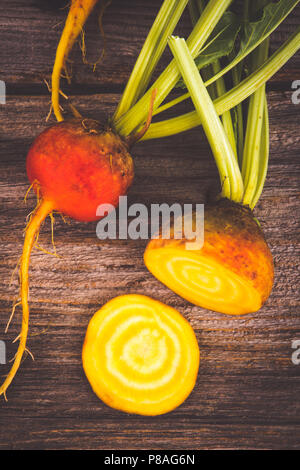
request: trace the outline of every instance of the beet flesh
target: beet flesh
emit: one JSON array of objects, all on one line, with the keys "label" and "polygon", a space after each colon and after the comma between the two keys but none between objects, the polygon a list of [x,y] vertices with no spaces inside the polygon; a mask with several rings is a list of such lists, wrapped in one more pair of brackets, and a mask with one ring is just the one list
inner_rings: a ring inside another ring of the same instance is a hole
[{"label": "beet flesh", "polygon": [[205,205],[204,238],[203,248],[190,251],[186,249],[186,238],[176,239],[171,232],[171,239],[164,239],[161,235],[156,239],[151,240],[146,249],[144,256],[145,263],[150,272],[163,283],[179,295],[192,303],[207,309],[223,313],[237,315],[249,313],[259,310],[271,293],[274,279],[274,268],[272,256],[262,231],[249,208],[225,199],[212,204]]}]

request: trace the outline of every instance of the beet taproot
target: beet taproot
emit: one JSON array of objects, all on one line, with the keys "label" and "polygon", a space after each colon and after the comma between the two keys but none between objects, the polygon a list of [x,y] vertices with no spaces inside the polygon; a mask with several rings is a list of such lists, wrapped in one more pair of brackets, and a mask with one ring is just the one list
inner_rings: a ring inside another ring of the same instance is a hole
[{"label": "beet taproot", "polygon": [[76,220],[87,222],[101,218],[97,215],[97,207],[102,204],[108,204],[117,207],[120,195],[125,195],[132,182],[134,174],[132,157],[129,153],[127,143],[123,140],[110,129],[102,126],[96,121],[88,119],[74,119],[53,125],[40,134],[33,143],[28,153],[26,162],[28,177],[34,189],[41,198],[26,228],[24,245],[20,266],[20,294],[23,313],[21,330],[18,349],[11,370],[0,388],[0,395],[5,394],[19,367],[26,348],[29,320],[29,309],[28,305],[29,283],[28,275],[30,255],[37,238],[40,227],[45,218],[55,210]]}]

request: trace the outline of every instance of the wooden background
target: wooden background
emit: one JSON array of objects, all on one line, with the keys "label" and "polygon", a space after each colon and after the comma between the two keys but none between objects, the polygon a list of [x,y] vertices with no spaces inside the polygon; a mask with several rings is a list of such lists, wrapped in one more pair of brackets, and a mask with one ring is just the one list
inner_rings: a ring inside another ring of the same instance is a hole
[{"label": "wooden background", "polygon": [[[268,84],[271,134],[271,160],[265,190],[256,210],[274,255],[276,270],[274,290],[266,305],[257,313],[237,318],[215,313],[193,306],[160,284],[146,269],[143,263],[144,241],[101,242],[96,237],[96,224],[71,223],[67,226],[57,217],[55,224],[55,244],[61,260],[35,250],[32,256],[31,279],[31,322],[29,347],[37,360],[27,358],[8,392],[8,402],[0,402],[0,449],[299,449],[300,439],[299,379],[300,367],[292,364],[292,341],[300,339],[299,302],[299,162],[300,140],[299,125],[300,107],[291,103],[291,82],[300,78],[300,58],[298,53]],[[127,293],[147,294],[176,308],[190,321],[198,338],[202,360],[195,389],[183,405],[167,415],[149,418],[125,414],[108,408],[91,391],[81,365],[81,349],[88,321],[97,309],[114,296]],[[25,169],[26,153],[32,140],[47,125],[45,121],[49,108],[49,95],[42,79],[49,78],[56,47],[66,13],[62,1],[22,0],[0,1],[1,19],[0,78],[7,83],[7,105],[0,105],[0,133],[1,143],[0,166],[0,239],[1,243],[0,258],[0,339],[6,341],[8,358],[12,357],[17,346],[10,343],[18,335],[21,316],[18,310],[7,336],[4,331],[18,287],[17,277],[9,281],[22,249],[24,220],[36,203],[32,194],[26,207],[22,201],[28,185]],[[78,45],[73,54],[73,82],[71,87],[63,86],[73,103],[86,115],[100,119],[112,114],[161,0],[113,0],[105,16],[104,25],[107,37],[107,57],[94,73],[83,64]],[[218,180],[215,165],[201,128],[174,137],[140,143],[134,150],[136,177],[128,199],[142,203],[204,202],[208,191],[217,188]],[[87,46],[90,60],[96,59],[102,44],[95,15],[87,25]],[[272,50],[299,24],[300,13],[298,8],[273,37]],[[50,226],[48,221],[43,227],[40,240],[45,249],[51,250]],[[185,36],[190,28],[187,15],[178,31]],[[9,367],[0,365],[3,376]],[[161,66],[169,60],[167,55]]]}]

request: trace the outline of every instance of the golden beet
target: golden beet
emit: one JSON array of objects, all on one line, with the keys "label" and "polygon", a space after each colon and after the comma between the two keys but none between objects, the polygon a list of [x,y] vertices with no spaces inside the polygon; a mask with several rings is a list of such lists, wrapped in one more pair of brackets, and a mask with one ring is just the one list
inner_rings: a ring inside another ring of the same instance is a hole
[{"label": "golden beet", "polygon": [[151,273],[172,290],[182,297],[195,304],[205,308],[227,314],[245,314],[259,310],[271,293],[274,276],[274,269],[272,256],[261,229],[249,208],[225,199],[205,206],[204,244],[201,250],[186,250],[186,239],[178,240],[171,237],[169,241],[161,238],[150,240],[144,255],[145,264]]},{"label": "golden beet", "polygon": [[181,404],[191,392],[195,384],[199,365],[199,350],[196,337],[191,326],[179,312],[172,308],[148,297],[140,295],[125,295],[113,299],[103,306],[92,318],[88,327],[82,353],[83,366],[87,377],[94,391],[101,400],[111,407],[130,413],[145,415],[159,415],[170,411]]}]

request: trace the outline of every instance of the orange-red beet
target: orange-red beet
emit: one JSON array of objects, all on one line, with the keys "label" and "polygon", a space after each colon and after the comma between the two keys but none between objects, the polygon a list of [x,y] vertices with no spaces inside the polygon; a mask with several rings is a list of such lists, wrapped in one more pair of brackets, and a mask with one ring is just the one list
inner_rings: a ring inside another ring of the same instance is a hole
[{"label": "orange-red beet", "polygon": [[29,309],[28,302],[29,282],[28,275],[30,255],[43,220],[54,210],[81,221],[92,221],[97,219],[96,211],[100,204],[110,204],[116,207],[119,201],[119,196],[125,195],[133,179],[133,162],[128,150],[128,144],[111,130],[103,129],[98,122],[88,119],[74,119],[56,124],[46,130],[37,137],[30,148],[27,158],[27,171],[29,179],[35,190],[42,197],[26,228],[24,244],[20,267],[21,293],[21,302],[23,311],[21,332],[19,336],[19,346],[9,373],[0,388],[0,395],[6,396],[6,392],[19,368],[26,346],[29,322]]},{"label": "orange-red beet", "polygon": [[117,207],[120,195],[125,195],[133,180],[133,162],[125,142],[110,130],[103,130],[98,122],[90,119],[76,119],[69,121],[64,121],[48,128],[37,137],[30,148],[27,158],[27,172],[30,181],[39,192],[43,199],[51,201],[54,209],[77,220],[84,221],[92,221],[97,219],[96,212],[98,205],[105,203],[111,204]]}]

